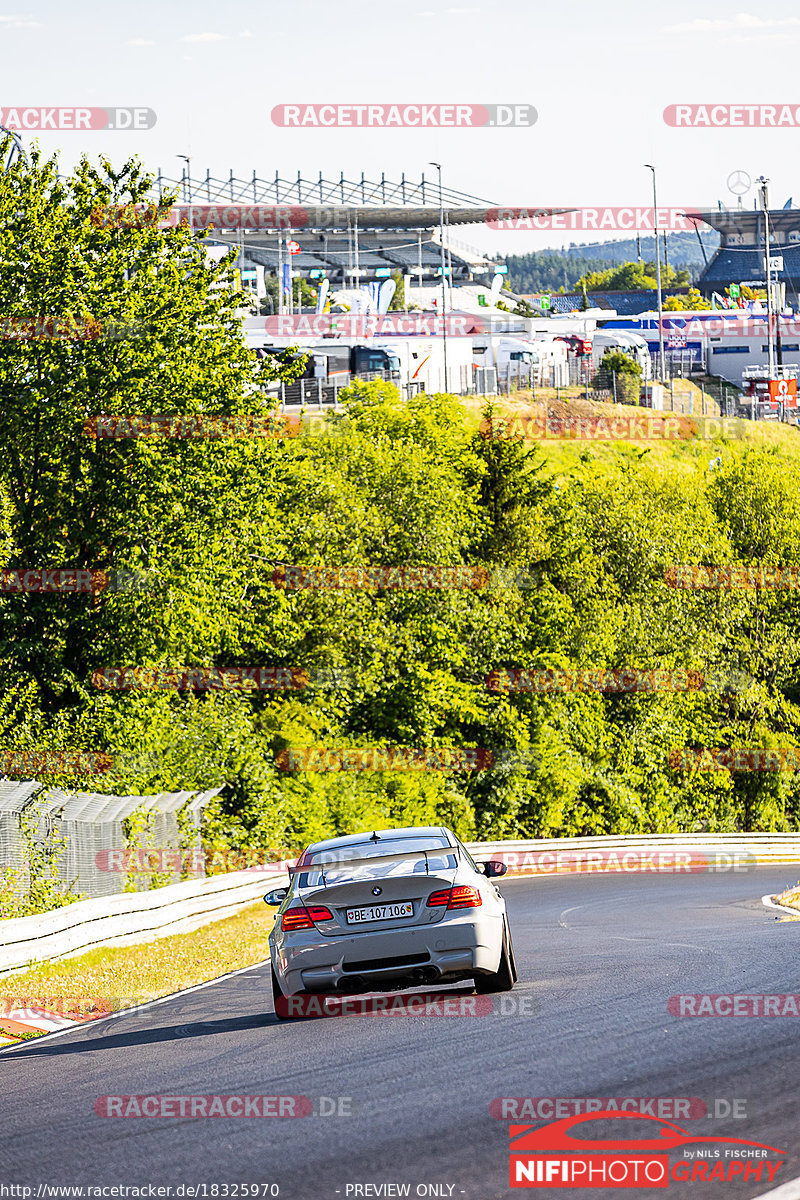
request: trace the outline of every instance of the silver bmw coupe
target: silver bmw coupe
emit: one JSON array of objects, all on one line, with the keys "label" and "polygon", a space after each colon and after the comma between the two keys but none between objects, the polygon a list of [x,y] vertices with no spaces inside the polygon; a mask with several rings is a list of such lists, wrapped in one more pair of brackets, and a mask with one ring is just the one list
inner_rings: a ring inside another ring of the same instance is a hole
[{"label": "silver bmw coupe", "polygon": [[296,1010],[285,999],[299,996],[361,994],[472,980],[478,994],[509,991],[518,979],[505,901],[492,879],[506,873],[506,864],[494,861],[476,862],[451,831],[443,827],[414,827],[361,833],[315,843],[305,849],[290,872],[290,887],[276,889],[265,896],[266,903],[279,906],[269,940],[275,1013],[284,1018]]}]

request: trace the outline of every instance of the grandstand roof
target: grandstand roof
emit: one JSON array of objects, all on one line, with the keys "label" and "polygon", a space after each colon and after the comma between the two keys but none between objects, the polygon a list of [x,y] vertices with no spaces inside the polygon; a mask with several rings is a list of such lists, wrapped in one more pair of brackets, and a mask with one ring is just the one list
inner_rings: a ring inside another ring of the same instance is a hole
[{"label": "grandstand roof", "polygon": [[[153,197],[175,196],[178,203],[198,205],[278,205],[301,206],[307,210],[308,220],[303,228],[347,230],[357,222],[360,229],[432,229],[440,224],[440,204],[444,209],[446,222],[452,225],[485,224],[497,217],[497,206],[484,199],[443,186],[440,193],[438,179],[425,179],[423,172],[417,182],[402,174],[399,182],[390,180],[382,172],[380,180],[368,180],[362,171],[360,179],[346,179],[342,172],[338,179],[324,179],[320,171],[317,179],[305,178],[298,173],[296,179],[282,178],[277,171],[273,180],[257,177],[255,170],[251,178],[215,177],[207,170],[205,176],[190,176],[185,173],[178,179],[165,176],[159,170],[152,192]],[[538,211],[560,213],[572,209],[543,207]]]},{"label": "grandstand roof", "polygon": [[[686,210],[686,216],[693,220],[700,220],[724,234],[739,233],[745,234],[752,243],[763,235],[763,210],[759,208],[755,209],[735,208],[720,208],[708,210]],[[795,208],[769,210],[769,220],[772,236],[778,241],[783,234],[800,231],[800,209]]]}]

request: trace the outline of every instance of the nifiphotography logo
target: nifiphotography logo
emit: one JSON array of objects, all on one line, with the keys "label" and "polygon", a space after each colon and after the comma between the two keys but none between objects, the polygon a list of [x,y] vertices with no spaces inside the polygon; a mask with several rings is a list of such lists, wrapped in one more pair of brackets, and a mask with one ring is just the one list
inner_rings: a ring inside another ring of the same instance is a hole
[{"label": "nifiphotography logo", "polygon": [[[671,1181],[678,1183],[702,1181],[769,1183],[785,1163],[784,1152],[772,1146],[744,1139],[694,1135],[678,1125],[639,1113],[610,1110],[572,1116],[538,1128],[528,1125],[510,1124],[510,1186],[532,1188],[668,1188]],[[648,1122],[653,1135],[634,1137],[632,1128],[621,1128],[622,1137],[612,1139],[592,1138],[592,1123],[599,1120]],[[669,1151],[683,1151],[683,1156],[670,1165]],[[587,1127],[577,1134],[571,1132],[575,1125]],[[685,1150],[702,1143],[703,1149]],[[768,1158],[770,1154],[779,1156],[777,1160]]]}]

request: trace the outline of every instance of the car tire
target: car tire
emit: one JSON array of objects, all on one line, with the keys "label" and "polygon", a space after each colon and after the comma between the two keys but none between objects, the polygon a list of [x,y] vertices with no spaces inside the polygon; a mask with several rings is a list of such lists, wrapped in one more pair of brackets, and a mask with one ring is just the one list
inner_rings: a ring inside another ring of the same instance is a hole
[{"label": "car tire", "polygon": [[[278,1008],[278,1000],[286,999],[281,990],[273,967],[271,966],[272,991],[273,995],[273,1006],[276,1018],[280,1021],[290,1021],[306,1019],[303,1014],[281,1013]],[[296,996],[305,996],[311,994],[306,992],[295,993]]]},{"label": "car tire", "polygon": [[510,930],[510,928],[506,919],[505,925],[510,964],[511,968],[512,982],[515,984],[518,980],[518,974],[512,940]]},{"label": "car tire", "polygon": [[476,975],[474,979],[475,990],[478,995],[510,991],[518,979],[510,932],[507,924],[504,920],[503,941],[501,956],[498,971],[492,974]]}]

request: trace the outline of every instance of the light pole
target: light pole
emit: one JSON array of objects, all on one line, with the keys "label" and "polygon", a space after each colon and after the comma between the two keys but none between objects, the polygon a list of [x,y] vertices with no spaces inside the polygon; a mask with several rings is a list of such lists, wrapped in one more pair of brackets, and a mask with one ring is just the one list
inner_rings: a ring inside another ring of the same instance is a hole
[{"label": "light pole", "polygon": [[190,200],[190,195],[191,183],[190,166],[191,160],[190,156],[180,154],[176,156],[186,161],[186,175],[184,183],[184,200]]},{"label": "light pole", "polygon": [[448,391],[447,336],[446,331],[446,266],[444,236],[444,218],[441,163],[431,162],[438,172],[440,223],[440,240],[442,284],[442,326],[444,373],[444,392]]},{"label": "light pole", "polygon": [[769,378],[773,379],[775,375],[774,337],[773,324],[772,281],[770,255],[769,209],[768,190],[769,179],[762,176],[758,180],[761,186],[760,190],[764,216],[765,254],[766,282],[767,286],[767,306],[768,360]]},{"label": "light pole", "polygon": [[654,219],[654,236],[656,255],[657,281],[658,324],[659,338],[659,363],[660,381],[664,383],[665,370],[662,297],[660,253],[658,241],[658,216],[656,186],[656,174],[655,167],[649,163],[643,165],[652,171],[653,187]]}]

